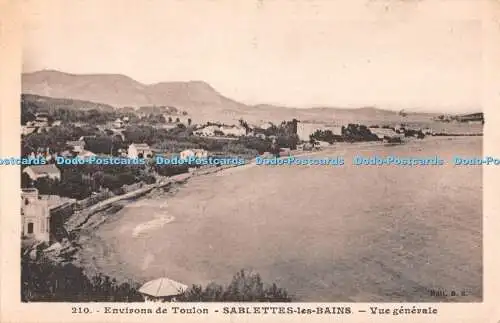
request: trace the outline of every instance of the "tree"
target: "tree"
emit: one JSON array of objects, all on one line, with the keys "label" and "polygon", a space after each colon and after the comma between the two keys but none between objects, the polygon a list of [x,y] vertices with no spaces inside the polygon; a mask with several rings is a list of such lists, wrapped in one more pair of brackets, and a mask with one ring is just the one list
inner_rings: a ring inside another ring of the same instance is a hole
[{"label": "tree", "polygon": [[24,188],[29,188],[33,186],[33,182],[29,176],[25,173],[21,173],[21,187]]},{"label": "tree", "polygon": [[348,124],[347,127],[342,126],[342,136],[344,140],[349,142],[370,141],[378,141],[379,139],[376,135],[371,132],[365,125],[353,124]]},{"label": "tree", "polygon": [[85,141],[86,145],[85,144],[86,149],[94,153],[99,154],[99,153],[106,154],[110,154],[112,151],[113,144],[113,140],[111,138],[107,137],[98,137],[94,138],[90,138]]},{"label": "tree", "polygon": [[247,135],[250,131],[250,128],[247,122],[243,119],[239,119],[239,122],[240,126],[245,128],[246,132]]},{"label": "tree", "polygon": [[178,301],[191,302],[291,302],[292,299],[284,289],[280,288],[274,283],[269,285],[264,283],[258,273],[242,270],[235,275],[232,280],[225,288],[218,284],[212,282],[204,288],[199,285],[194,285],[187,290],[184,294],[179,297]]},{"label": "tree", "polygon": [[332,144],[332,143],[342,141],[342,136],[336,135],[330,130],[326,129],[326,130],[317,129],[314,133],[310,135],[310,141],[312,137],[313,140],[322,141],[324,141],[329,143]]},{"label": "tree", "polygon": [[47,177],[44,177],[37,179],[34,184],[35,188],[37,188],[39,192],[39,194],[48,195],[58,195],[59,193],[59,181]]},{"label": "tree", "polygon": [[134,283],[126,283],[118,284],[116,280],[98,273],[89,279],[82,269],[72,264],[64,264],[54,263],[42,256],[40,259],[32,260],[27,254],[26,250],[22,250],[21,263],[21,300],[24,302],[129,302],[140,302],[144,300],[138,290],[138,285]]}]

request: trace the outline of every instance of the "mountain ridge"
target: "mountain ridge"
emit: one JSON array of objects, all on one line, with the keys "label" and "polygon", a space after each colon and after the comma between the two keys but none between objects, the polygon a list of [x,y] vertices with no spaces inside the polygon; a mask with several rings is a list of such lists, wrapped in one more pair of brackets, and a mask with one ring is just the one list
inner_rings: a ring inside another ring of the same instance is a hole
[{"label": "mountain ridge", "polygon": [[[154,105],[174,106],[201,120],[237,120],[241,118],[248,120],[263,120],[276,121],[293,118],[318,120],[339,118],[344,120],[371,119],[399,119],[399,112],[372,107],[363,107],[355,109],[332,107],[313,107],[305,109],[268,104],[247,105],[225,96],[212,87],[209,83],[199,80],[193,80],[185,82],[160,82],[149,84],[141,83],[126,75],[120,74],[73,74],[49,69],[22,74],[22,93],[56,98],[81,100],[110,105],[118,108]],[[432,114],[419,113],[420,116],[431,116]]]}]

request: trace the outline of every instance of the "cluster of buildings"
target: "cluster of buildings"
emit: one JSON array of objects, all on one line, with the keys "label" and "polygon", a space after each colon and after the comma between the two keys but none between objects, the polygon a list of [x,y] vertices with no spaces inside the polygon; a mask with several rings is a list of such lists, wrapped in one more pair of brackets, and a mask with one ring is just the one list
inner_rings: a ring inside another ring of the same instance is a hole
[{"label": "cluster of buildings", "polygon": [[235,125],[208,125],[204,127],[199,129],[198,129],[193,132],[194,135],[208,137],[222,136],[239,137],[244,136],[248,133],[244,127]]},{"label": "cluster of buildings", "polygon": [[129,121],[129,117],[127,116],[125,116],[121,118],[118,118],[114,121],[112,126],[113,126],[114,129],[123,129],[127,124],[128,126]]},{"label": "cluster of buildings", "polygon": [[395,139],[400,140],[404,139],[405,134],[401,131],[397,131],[390,128],[378,128],[370,127],[369,129],[371,133],[375,134],[378,138],[379,139],[383,141],[390,141]]},{"label": "cluster of buildings", "polygon": [[59,156],[68,158],[73,157],[86,158],[97,155],[92,152],[85,149],[85,139],[87,138],[96,137],[94,136],[83,136],[76,140],[69,141],[65,142],[67,149],[59,152],[51,152],[49,148],[39,148],[31,152],[27,157],[32,158],[42,158],[49,162]]},{"label": "cluster of buildings", "polygon": [[[399,124],[392,127],[386,126],[382,127],[374,126],[369,127],[370,132],[377,136],[380,140],[385,141],[401,140],[409,132],[413,133],[417,132],[421,132],[425,135],[434,135],[433,129],[427,128],[412,127],[405,124]],[[326,131],[331,131],[333,135],[340,136],[342,135],[342,127],[348,125],[338,123],[334,124],[303,122],[299,122],[297,126],[297,134],[300,140],[307,142],[312,134],[319,130]]]},{"label": "cluster of buildings", "polygon": [[338,124],[320,124],[316,123],[298,122],[297,127],[297,135],[301,141],[309,141],[311,135],[318,130],[329,130],[335,135],[341,135],[342,125]]},{"label": "cluster of buildings", "polygon": [[53,121],[51,125],[49,123],[49,119],[47,114],[45,113],[36,113],[35,116],[35,120],[26,122],[26,125],[22,125],[21,128],[21,134],[24,135],[28,135],[32,133],[39,133],[45,130],[49,130],[51,126],[57,126],[61,124],[61,120],[57,120]]},{"label": "cluster of buildings", "polygon": [[[129,158],[151,158],[155,155],[155,151],[148,145],[144,143],[133,143],[128,147],[127,156]],[[201,149],[187,149],[179,152],[179,159],[187,159],[191,157],[203,159],[208,157],[208,151]]]},{"label": "cluster of buildings", "polygon": [[55,164],[45,164],[43,165],[31,165],[24,168],[22,172],[28,175],[31,180],[35,181],[41,178],[48,178],[54,180],[61,180],[61,172]]},{"label": "cluster of buildings", "polygon": [[448,122],[456,122],[472,124],[484,124],[484,113],[480,112],[478,113],[465,114],[457,115],[440,115],[434,118],[435,121]]},{"label": "cluster of buildings", "polygon": [[484,114],[482,113],[474,113],[470,114],[467,114],[456,116],[456,120],[459,122],[466,122],[470,124],[484,124]]}]

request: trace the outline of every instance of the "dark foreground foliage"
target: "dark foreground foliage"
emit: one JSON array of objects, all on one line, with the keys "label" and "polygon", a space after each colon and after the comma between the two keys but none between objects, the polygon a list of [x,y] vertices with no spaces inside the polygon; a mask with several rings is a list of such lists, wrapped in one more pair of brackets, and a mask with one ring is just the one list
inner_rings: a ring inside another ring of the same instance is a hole
[{"label": "dark foreground foliage", "polygon": [[230,283],[225,287],[215,283],[211,283],[204,288],[199,285],[194,285],[178,298],[178,301],[185,302],[291,302],[292,300],[287,291],[279,287],[275,284],[268,285],[263,282],[259,274],[242,270],[235,275]]},{"label": "dark foreground foliage", "polygon": [[96,275],[90,279],[84,274],[82,269],[71,264],[55,264],[46,260],[33,261],[27,256],[23,256],[21,270],[21,301],[26,302],[38,301],[41,302],[139,302],[143,301],[142,296],[136,291],[138,286],[127,283],[119,284],[108,276]]},{"label": "dark foreground foliage", "polygon": [[[21,259],[21,301],[26,302],[141,302],[145,300],[138,291],[140,285],[135,283],[126,283],[118,284],[115,279],[99,274],[90,278],[86,276],[82,269],[72,264],[57,264],[41,257],[37,260],[33,260],[23,252]],[[266,285],[262,282],[259,274],[248,272],[242,270],[234,276],[232,282],[227,286],[211,283],[204,288],[195,284],[176,300],[183,302],[290,302],[291,299],[285,290],[278,287],[274,284]]]}]

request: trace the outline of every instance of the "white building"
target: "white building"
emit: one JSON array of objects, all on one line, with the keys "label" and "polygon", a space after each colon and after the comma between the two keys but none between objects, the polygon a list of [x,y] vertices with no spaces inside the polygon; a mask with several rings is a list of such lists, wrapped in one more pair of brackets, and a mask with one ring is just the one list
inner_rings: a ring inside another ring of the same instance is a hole
[{"label": "white building", "polygon": [[21,131],[22,135],[27,135],[33,133],[36,129],[37,131],[37,128],[32,126],[21,126]]},{"label": "white building", "polygon": [[148,144],[142,143],[132,143],[128,148],[128,157],[131,158],[143,158],[152,157],[153,153],[151,149]]},{"label": "white building", "polygon": [[258,127],[265,130],[266,130],[272,127],[274,125],[270,122],[267,122],[262,124]]},{"label": "white building", "polygon": [[205,136],[209,137],[211,136],[215,136],[216,131],[220,131],[218,126],[212,125],[210,125],[194,131],[194,134],[200,136]]},{"label": "white building", "polygon": [[21,203],[21,213],[22,235],[28,238],[48,242],[50,239],[50,212],[47,200],[40,200],[39,198],[37,189],[32,188],[30,189],[23,189],[21,193],[22,200]]},{"label": "white building", "polygon": [[434,131],[430,128],[426,128],[422,129],[422,132],[426,135],[433,135],[434,133]]},{"label": "white building", "polygon": [[37,179],[45,177],[50,178],[56,180],[60,180],[61,176],[61,173],[59,169],[53,164],[47,164],[45,165],[33,165],[26,167],[23,171],[23,173],[25,173],[34,181],[39,180]]},{"label": "white building", "polygon": [[95,135],[91,135],[89,136],[82,136],[77,140],[82,141],[84,141],[90,139],[95,139],[96,137]]},{"label": "white building", "polygon": [[71,147],[73,151],[78,153],[83,151],[84,149],[85,143],[82,139],[82,141],[77,140],[79,141],[67,141],[66,144],[67,146]]},{"label": "white building", "polygon": [[116,119],[113,123],[113,127],[117,129],[121,129],[123,127],[124,123],[124,121],[122,121],[122,120],[118,118],[119,119]]},{"label": "white building", "polygon": [[240,126],[233,125],[231,126],[222,126],[221,125],[220,130],[224,135],[229,136],[234,136],[238,137],[245,136],[246,134],[246,130],[244,127]]},{"label": "white building", "polygon": [[297,127],[297,134],[300,140],[305,141],[309,141],[310,137],[310,135],[317,131],[318,130],[330,130],[334,135],[338,135],[338,136],[342,135],[342,126],[338,125],[330,125],[311,123],[302,122],[298,122]]},{"label": "white building", "polygon": [[85,159],[95,156],[96,156],[96,154],[90,151],[86,150],[82,150],[82,152],[81,150],[77,156],[78,158]]},{"label": "white building", "polygon": [[395,131],[391,129],[383,128],[369,128],[370,131],[374,134],[381,140],[386,140],[398,138],[402,139],[404,136],[404,134],[398,133]]},{"label": "white building", "polygon": [[328,142],[322,141],[316,141],[316,146],[322,148],[328,147],[332,145]]},{"label": "white building", "polygon": [[206,158],[208,157],[208,153],[206,150],[200,149],[189,149],[182,151],[180,154],[180,159],[187,159],[191,157],[202,159]]},{"label": "white building", "polygon": [[246,129],[243,127],[235,125],[223,125],[219,126],[215,125],[210,125],[194,131],[194,134],[200,136],[207,136],[207,137],[220,135],[221,134],[225,136],[233,136],[238,137],[246,135]]}]

